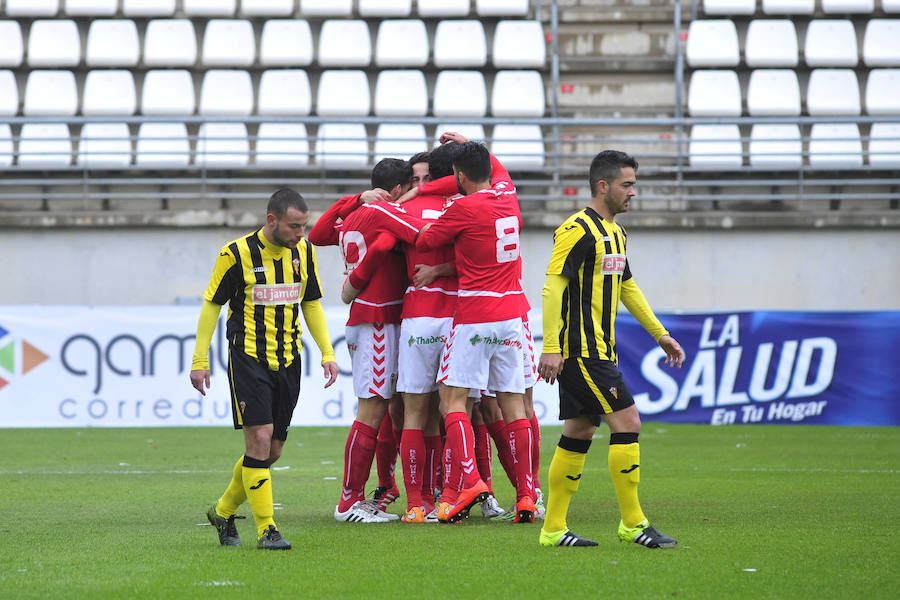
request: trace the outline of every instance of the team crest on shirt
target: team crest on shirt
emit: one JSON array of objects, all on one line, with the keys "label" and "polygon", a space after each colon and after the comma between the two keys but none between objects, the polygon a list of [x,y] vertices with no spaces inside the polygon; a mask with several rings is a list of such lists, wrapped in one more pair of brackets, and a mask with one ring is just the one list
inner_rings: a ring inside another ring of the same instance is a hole
[{"label": "team crest on shirt", "polygon": [[296,258],[292,260],[293,270],[296,276],[299,276],[299,271],[300,259]]}]

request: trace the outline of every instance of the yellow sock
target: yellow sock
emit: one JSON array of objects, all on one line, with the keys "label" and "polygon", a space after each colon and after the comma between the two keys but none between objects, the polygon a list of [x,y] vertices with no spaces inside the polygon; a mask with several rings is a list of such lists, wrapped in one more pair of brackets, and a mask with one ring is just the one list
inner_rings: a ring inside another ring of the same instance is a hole
[{"label": "yellow sock", "polygon": [[238,508],[247,498],[243,483],[242,470],[244,457],[242,455],[234,465],[232,478],[227,488],[216,504],[216,512],[222,517],[227,518],[233,515],[237,512]]},{"label": "yellow sock", "polygon": [[242,469],[242,476],[243,484],[257,528],[258,538],[262,535],[270,525],[276,526],[272,516],[274,512],[271,479],[271,475],[268,465],[265,461],[244,457]]},{"label": "yellow sock", "polygon": [[576,440],[562,436],[550,463],[548,480],[549,486],[545,519],[543,530],[552,533],[566,529],[566,517],[571,499],[577,490],[580,482],[590,440]]},{"label": "yellow sock", "polygon": [[625,527],[632,528],[646,519],[641,509],[637,492],[640,476],[640,453],[637,441],[637,434],[613,434],[610,439],[615,440],[617,436],[633,436],[634,441],[630,443],[618,443],[614,441],[609,445],[608,465]]}]

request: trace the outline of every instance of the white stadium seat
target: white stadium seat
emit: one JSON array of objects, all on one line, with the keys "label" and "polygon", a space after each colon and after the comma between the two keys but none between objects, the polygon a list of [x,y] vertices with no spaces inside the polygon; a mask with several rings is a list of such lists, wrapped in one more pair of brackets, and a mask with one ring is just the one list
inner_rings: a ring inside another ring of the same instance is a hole
[{"label": "white stadium seat", "polygon": [[0,70],[0,116],[14,116],[18,113],[19,105],[19,96],[17,84],[14,73],[9,70]]},{"label": "white stadium seat", "polygon": [[133,67],[138,64],[140,57],[140,47],[137,28],[133,20],[125,19],[98,19],[91,22],[87,35],[85,63],[92,67]]},{"label": "white stadium seat", "polygon": [[92,168],[115,169],[127,168],[130,164],[132,156],[132,147],[128,125],[124,123],[87,123],[82,128],[78,145],[78,156],[76,161],[78,165]]},{"label": "white stadium seat", "polygon": [[198,113],[202,115],[233,116],[242,116],[251,114],[254,103],[254,94],[252,82],[249,72],[240,70],[223,70],[210,70],[206,72],[202,80]]},{"label": "white stadium seat", "polygon": [[81,40],[75,20],[50,19],[48,20],[36,20],[32,23],[29,35],[27,55],[28,65],[32,67],[50,67],[77,66],[81,59]]},{"label": "white stadium seat", "polygon": [[27,123],[22,126],[20,134],[18,155],[18,164],[23,167],[48,169],[66,167],[71,164],[71,151],[72,151],[69,128],[66,124],[56,123]]},{"label": "white stadium seat", "polygon": [[146,17],[169,17],[174,15],[176,7],[176,0],[123,0],[123,7],[122,11],[125,16]]},{"label": "white stadium seat", "polygon": [[837,170],[862,167],[862,149],[858,126],[850,123],[833,124],[827,123],[817,123],[812,126],[810,135],[809,148],[809,163],[812,168],[819,169],[833,169]]},{"label": "white stadium seat", "polygon": [[850,20],[834,19],[819,19],[810,21],[807,29],[804,49],[805,61],[809,67],[854,67],[858,64],[857,41],[854,27]]},{"label": "white stadium seat", "polygon": [[366,131],[364,125],[356,123],[324,123],[318,126],[316,149],[316,162],[320,167],[329,168],[365,168],[368,164],[368,143]]},{"label": "white stadium seat", "polygon": [[872,168],[886,168],[895,169],[900,168],[900,123],[873,123],[871,129],[868,148],[869,164]]},{"label": "white stadium seat", "polygon": [[482,23],[476,20],[443,20],[438,23],[435,34],[433,46],[433,59],[435,66],[439,68],[450,67],[480,67],[486,65],[486,40]]},{"label": "white stadium seat", "polygon": [[870,115],[900,115],[900,69],[873,69],[869,71],[865,96],[866,112]]},{"label": "white stadium seat", "polygon": [[433,95],[433,114],[438,117],[484,117],[487,109],[487,99],[486,88],[483,74],[478,71],[466,71],[446,70],[438,73],[435,84]]},{"label": "white stadium seat", "polygon": [[874,0],[822,0],[822,8],[825,13],[837,13],[841,14],[854,13],[862,13],[871,14],[874,10]]},{"label": "white stadium seat", "polygon": [[427,64],[430,51],[426,28],[423,21],[414,19],[387,19],[380,22],[377,32],[375,54],[375,64],[380,67],[399,67],[406,66],[421,67]]},{"label": "white stadium seat", "polygon": [[799,169],[802,165],[802,145],[799,126],[792,124],[757,124],[752,126],[749,148],[750,166],[778,170]]},{"label": "white stadium seat", "polygon": [[405,159],[417,153],[427,150],[426,134],[424,126],[420,124],[380,124],[377,128],[374,146],[374,160],[377,164],[380,159],[393,157]]},{"label": "white stadium seat", "polygon": [[242,168],[247,166],[249,162],[249,142],[246,125],[242,123],[202,123],[199,129],[197,138],[196,165],[211,168]]},{"label": "white stadium seat", "polygon": [[792,69],[758,69],[751,72],[748,86],[747,97],[747,108],[750,116],[798,116],[801,112],[801,97],[798,79],[796,71]]},{"label": "white stadium seat", "polygon": [[745,44],[745,64],[750,67],[796,67],[798,63],[798,44],[796,28],[790,19],[754,19],[748,27]]},{"label": "white stadium seat", "polygon": [[762,0],[762,11],[768,15],[813,15],[815,7],[815,0]]},{"label": "white stadium seat", "polygon": [[24,44],[20,26],[17,21],[9,20],[0,21],[0,67],[18,67],[22,62],[24,54]]},{"label": "white stadium seat", "polygon": [[59,12],[59,0],[6,0],[5,12],[8,17],[53,17]]},{"label": "white stadium seat", "polygon": [[882,10],[886,13],[900,13],[900,0],[882,0]]},{"label": "white stadium seat", "polygon": [[371,106],[371,97],[368,78],[365,72],[360,70],[327,70],[322,72],[318,84],[316,106],[316,114],[323,116],[364,116],[369,114]]},{"label": "white stadium seat", "polygon": [[812,116],[832,115],[844,115],[849,116],[861,114],[859,84],[855,72],[851,69],[815,69],[810,72],[806,100],[808,114]]},{"label": "white stadium seat", "polygon": [[358,12],[361,17],[406,17],[411,14],[412,6],[412,0],[359,0],[358,5]]},{"label": "white stadium seat", "polygon": [[139,128],[136,146],[136,157],[135,162],[138,166],[168,168],[186,167],[190,162],[190,146],[185,123],[155,123],[142,123]]},{"label": "white stadium seat", "polygon": [[146,73],[142,86],[141,113],[145,115],[193,115],[196,105],[194,84],[190,73],[186,70],[151,70]]},{"label": "white stadium seat", "polygon": [[867,67],[892,66],[900,66],[900,19],[869,19],[865,31],[863,47],[863,60]]},{"label": "white stadium seat", "polygon": [[86,116],[95,115],[135,115],[137,102],[135,84],[131,70],[94,70],[89,72],[85,78],[81,113]]},{"label": "white stadium seat", "polygon": [[293,13],[295,4],[295,0],[241,0],[241,4],[239,14],[246,17],[290,17]]},{"label": "white stadium seat", "polygon": [[536,125],[505,125],[501,124],[494,126],[491,145],[491,151],[506,168],[512,170],[518,170],[539,169],[543,167],[544,157],[544,149],[543,138],[540,127]]},{"label": "white stadium seat", "polygon": [[428,109],[428,96],[425,77],[422,71],[416,70],[384,70],[378,73],[375,86],[374,103],[374,114],[378,116],[425,116]]},{"label": "white stadium seat", "polygon": [[115,15],[119,4],[118,0],[65,0],[64,12],[70,16],[98,16],[107,17]]},{"label": "white stadium seat", "polygon": [[9,125],[4,123],[0,123],[0,168],[11,167],[13,160],[13,145],[11,129]]},{"label": "white stadium seat", "polygon": [[435,146],[439,145],[439,138],[443,133],[450,132],[454,132],[459,133],[471,141],[477,141],[484,142],[486,138],[483,125],[479,124],[440,123],[435,127],[434,144]]},{"label": "white stadium seat", "polygon": [[689,146],[689,163],[691,167],[716,170],[717,169],[736,169],[742,166],[742,147],[738,125],[695,125],[691,128]]},{"label": "white stadium seat", "polygon": [[274,123],[266,122],[259,125],[256,142],[255,163],[258,167],[269,168],[290,168],[308,164],[310,159],[308,134],[304,123]]},{"label": "white stadium seat", "polygon": [[306,20],[292,19],[271,19],[266,21],[262,29],[260,45],[260,64],[267,66],[309,66],[313,60],[313,47],[312,34],[309,24]]},{"label": "white stadium seat", "polygon": [[729,19],[708,19],[691,22],[688,33],[686,49],[686,57],[688,64],[692,67],[733,67],[738,65],[740,60],[739,48],[737,31],[733,21]]},{"label": "white stadium seat", "polygon": [[736,72],[731,70],[710,69],[694,71],[691,76],[688,97],[688,109],[691,116],[709,116],[736,117],[741,115],[741,93],[739,81]]},{"label": "white stadium seat", "polygon": [[254,63],[256,56],[256,41],[250,20],[234,19],[211,19],[207,23],[204,35],[202,49],[202,64],[207,67],[228,66],[238,66],[247,67]]},{"label": "white stadium seat", "polygon": [[300,12],[303,16],[326,17],[349,17],[352,13],[353,4],[352,0],[300,0]]},{"label": "white stadium seat", "polygon": [[234,15],[236,8],[236,0],[182,0],[184,15],[190,17],[225,17]]},{"label": "white stadium seat", "polygon": [[703,8],[706,15],[751,15],[755,12],[756,6],[756,0],[703,0]]},{"label": "white stadium seat", "polygon": [[189,67],[194,65],[197,59],[197,41],[193,23],[187,19],[157,19],[149,22],[145,31],[143,61],[147,67],[164,66],[168,67],[183,66]]},{"label": "white stadium seat", "polygon": [[420,17],[452,17],[465,16],[469,14],[470,6],[470,0],[417,0],[417,12]]},{"label": "white stadium seat", "polygon": [[543,68],[546,61],[546,41],[540,21],[516,20],[503,20],[498,23],[495,29],[492,47],[492,60],[495,68]]},{"label": "white stadium seat", "polygon": [[531,70],[508,70],[496,72],[492,86],[491,101],[491,114],[496,117],[543,117],[545,109],[545,87],[540,72]]},{"label": "white stadium seat", "polygon": [[23,114],[27,116],[71,116],[76,114],[78,103],[78,97],[74,75],[71,71],[51,70],[37,70],[29,72],[25,88]]},{"label": "white stadium seat", "polygon": [[527,16],[529,7],[529,0],[476,0],[476,13],[480,16],[508,16],[523,17]]},{"label": "white stadium seat", "polygon": [[317,59],[319,65],[325,67],[357,67],[368,66],[371,61],[372,44],[368,25],[364,20],[342,19],[331,19],[323,22],[319,35]]},{"label": "white stadium seat", "polygon": [[257,115],[293,115],[304,116],[310,114],[312,101],[310,82],[306,71],[301,69],[279,69],[264,71],[260,77]]}]

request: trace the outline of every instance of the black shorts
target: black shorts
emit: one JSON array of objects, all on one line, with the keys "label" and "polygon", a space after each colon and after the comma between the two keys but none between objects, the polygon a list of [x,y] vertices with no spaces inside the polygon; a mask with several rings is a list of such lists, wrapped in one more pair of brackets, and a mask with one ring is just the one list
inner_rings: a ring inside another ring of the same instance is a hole
[{"label": "black shorts", "polygon": [[230,348],[229,357],[229,379],[232,403],[232,412],[235,429],[241,429],[244,425],[248,426],[270,424],[274,425],[273,438],[282,441],[286,440],[293,412],[298,401],[301,375],[301,362],[299,358],[288,366],[278,371],[271,371],[242,351]]},{"label": "black shorts", "polygon": [[622,374],[613,361],[578,357],[566,359],[559,377],[560,413],[558,417],[562,420],[574,418],[583,415],[587,416],[596,427],[600,425],[602,415],[618,411],[634,405],[634,400],[624,381]]}]

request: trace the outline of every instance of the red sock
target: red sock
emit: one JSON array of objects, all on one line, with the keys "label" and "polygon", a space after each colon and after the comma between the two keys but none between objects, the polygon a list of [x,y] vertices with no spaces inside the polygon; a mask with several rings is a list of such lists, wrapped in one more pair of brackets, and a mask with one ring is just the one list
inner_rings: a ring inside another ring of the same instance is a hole
[{"label": "red sock", "polygon": [[530,422],[532,433],[532,471],[534,487],[536,488],[540,488],[539,472],[540,464],[540,441],[541,439],[540,428],[536,413],[533,413]]},{"label": "red sock", "polygon": [[522,418],[507,424],[508,442],[514,461],[514,465],[516,472],[516,478],[517,500],[527,496],[535,500],[536,496],[534,489],[531,460],[531,454],[532,434],[529,420]]},{"label": "red sock", "polygon": [[497,449],[498,457],[511,484],[515,489],[516,481],[512,456],[510,452],[509,443],[506,428],[506,423],[501,419],[493,423],[487,424],[487,427]]},{"label": "red sock", "polygon": [[422,430],[406,429],[402,432],[400,454],[402,462],[403,477],[407,498],[407,509],[424,505],[422,494],[422,482],[426,475],[426,452],[424,436]]},{"label": "red sock", "polygon": [[442,449],[441,457],[442,471],[442,488],[440,498],[440,502],[444,502],[455,503],[461,488],[461,479],[459,476],[460,468],[453,469],[454,455],[453,450],[449,445],[445,443]]},{"label": "red sock", "polygon": [[377,431],[372,427],[358,421],[353,422],[345,446],[344,471],[341,500],[339,504],[339,511],[343,512],[350,508],[356,501],[365,499],[365,485],[369,476],[375,452]]},{"label": "red sock", "polygon": [[375,454],[378,477],[378,485],[390,489],[395,485],[394,474],[393,475],[396,457],[396,447],[390,415],[386,414],[382,422],[377,435],[377,442]]},{"label": "red sock", "polygon": [[491,480],[491,437],[485,424],[481,423],[474,427],[475,443],[475,452],[478,471],[482,480],[486,483],[491,492],[493,494]]},{"label": "red sock", "polygon": [[463,489],[475,486],[480,480],[475,458],[474,443],[474,432],[470,420],[465,412],[454,412],[448,414],[445,419],[445,424],[447,432],[446,446],[452,448],[453,456],[451,467],[452,471],[461,470],[458,474],[451,472],[451,476],[461,476]]},{"label": "red sock", "polygon": [[442,474],[443,474],[442,463],[442,440],[440,435],[425,436],[425,446],[426,460],[425,473],[422,479],[422,495],[427,507],[432,504],[435,492],[443,487]]}]

